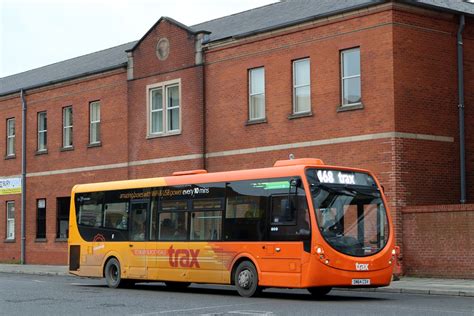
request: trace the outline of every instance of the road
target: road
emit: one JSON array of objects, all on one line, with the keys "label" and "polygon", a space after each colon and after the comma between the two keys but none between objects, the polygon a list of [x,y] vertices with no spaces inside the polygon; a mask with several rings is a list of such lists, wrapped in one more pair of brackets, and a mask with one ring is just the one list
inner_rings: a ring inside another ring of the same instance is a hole
[{"label": "road", "polygon": [[241,315],[371,315],[470,315],[474,315],[474,298],[468,297],[403,294],[371,292],[359,292],[334,290],[323,299],[314,299],[304,290],[268,289],[258,298],[241,298],[231,286],[193,285],[183,292],[171,291],[160,283],[138,284],[134,289],[111,289],[105,286],[105,281],[67,276],[44,276],[0,273],[0,315],[172,315],[198,315],[215,316],[226,315],[230,316]]}]

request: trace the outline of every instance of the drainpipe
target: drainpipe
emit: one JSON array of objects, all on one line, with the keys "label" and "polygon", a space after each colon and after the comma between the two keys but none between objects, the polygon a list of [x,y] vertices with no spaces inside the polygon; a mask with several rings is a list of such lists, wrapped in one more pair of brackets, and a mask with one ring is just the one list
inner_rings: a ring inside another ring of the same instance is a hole
[{"label": "drainpipe", "polygon": [[26,123],[27,105],[25,95],[25,91],[21,88],[20,95],[21,93],[22,109],[22,142],[21,165],[21,184],[22,188],[21,193],[21,252],[20,263],[25,265],[25,255],[26,229]]},{"label": "drainpipe", "polygon": [[201,81],[202,87],[201,86],[202,100],[202,153],[202,169],[206,170],[207,168],[206,153],[207,149],[206,138],[207,137],[206,132],[206,84],[205,86],[206,81],[203,43],[206,41],[206,37],[208,36],[209,32],[205,31],[201,31],[196,35],[195,48],[195,64],[201,66],[201,73],[202,77]]},{"label": "drainpipe", "polygon": [[459,111],[459,126],[460,148],[460,174],[461,196],[460,203],[465,205],[466,201],[466,177],[465,154],[465,134],[464,111],[464,80],[463,57],[463,42],[462,33],[464,29],[465,23],[465,19],[464,15],[460,15],[459,28],[457,34],[457,38],[458,80],[458,95],[459,103],[458,107]]},{"label": "drainpipe", "polygon": [[203,141],[202,145],[203,149],[202,148],[203,154],[203,169],[207,171],[206,154],[207,148],[206,136],[207,138],[206,127],[206,123],[207,125],[206,118],[206,87],[205,82],[206,84],[205,71],[205,67],[204,62],[201,67],[202,67],[202,92],[203,106],[203,117],[202,121],[203,127],[203,134],[202,132]]}]

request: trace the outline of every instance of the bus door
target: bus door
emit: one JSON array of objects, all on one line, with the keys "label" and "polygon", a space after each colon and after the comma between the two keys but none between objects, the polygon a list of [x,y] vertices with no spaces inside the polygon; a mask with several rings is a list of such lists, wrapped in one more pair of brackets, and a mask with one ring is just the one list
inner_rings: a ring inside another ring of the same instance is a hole
[{"label": "bus door", "polygon": [[153,273],[153,278],[165,281],[188,281],[188,270],[191,263],[191,256],[189,250],[189,244],[188,240],[189,230],[189,221],[188,223],[189,213],[187,210],[188,205],[187,201],[171,201],[162,201],[162,206],[157,218],[158,228],[158,241],[155,245],[155,250],[157,254],[156,268]]},{"label": "bus door", "polygon": [[[216,210],[195,211],[191,213],[190,238],[189,248],[190,254],[189,277],[193,282],[199,282],[222,283],[223,279],[224,267],[222,261],[222,256],[223,250],[218,241],[221,239],[222,231],[222,219],[223,211],[216,207]],[[223,200],[213,199],[198,201],[200,203],[221,203],[223,206]]]},{"label": "bus door", "polygon": [[143,278],[147,276],[147,259],[152,253],[149,242],[146,242],[147,238],[147,213],[149,209],[149,200],[130,200],[130,207],[129,236],[129,240],[128,244],[129,250],[127,253],[129,254],[128,261],[128,275],[132,278]]},{"label": "bus door", "polygon": [[298,203],[296,198],[287,194],[271,195],[268,231],[268,241],[265,246],[266,269],[275,276],[274,281],[282,283],[275,285],[286,286],[298,286],[300,282],[302,259],[305,248],[303,240],[310,240],[309,219],[305,217],[306,208],[304,207],[306,203]]}]

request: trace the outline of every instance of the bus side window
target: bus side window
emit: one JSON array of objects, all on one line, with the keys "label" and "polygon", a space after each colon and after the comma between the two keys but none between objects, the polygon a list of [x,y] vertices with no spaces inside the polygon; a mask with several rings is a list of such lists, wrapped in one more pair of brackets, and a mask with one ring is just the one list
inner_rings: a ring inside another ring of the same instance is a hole
[{"label": "bus side window", "polygon": [[131,203],[131,215],[130,234],[131,240],[136,241],[141,241],[145,240],[146,224],[146,218],[148,203],[139,202],[141,203]]},{"label": "bus side window", "polygon": [[178,241],[187,240],[188,230],[187,222],[188,214],[187,212],[164,212],[159,214],[159,240],[174,240]]},{"label": "bus side window", "polygon": [[295,202],[288,199],[288,195],[283,195],[281,196],[272,196],[272,200],[271,225],[296,225],[295,210]]}]

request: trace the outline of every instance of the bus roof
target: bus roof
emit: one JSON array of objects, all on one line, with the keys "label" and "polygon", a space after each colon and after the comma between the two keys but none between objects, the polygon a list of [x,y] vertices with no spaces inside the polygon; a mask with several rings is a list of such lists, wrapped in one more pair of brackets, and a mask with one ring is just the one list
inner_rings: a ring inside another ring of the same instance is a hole
[{"label": "bus roof", "polygon": [[279,177],[303,175],[305,168],[310,167],[314,167],[332,169],[348,170],[369,173],[367,170],[352,168],[325,165],[322,160],[310,158],[300,158],[302,159],[282,160],[276,161],[273,167],[227,171],[209,173],[204,169],[175,172],[170,176],[151,178],[127,180],[104,182],[85,184],[78,184],[73,187],[72,192],[88,192],[103,191],[149,187],[153,187],[188,184],[209,183],[215,182],[247,180],[262,178],[275,178]]}]

